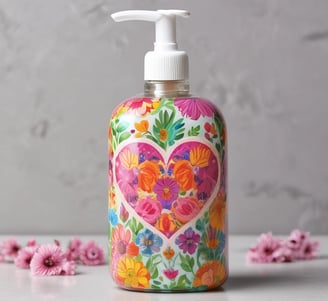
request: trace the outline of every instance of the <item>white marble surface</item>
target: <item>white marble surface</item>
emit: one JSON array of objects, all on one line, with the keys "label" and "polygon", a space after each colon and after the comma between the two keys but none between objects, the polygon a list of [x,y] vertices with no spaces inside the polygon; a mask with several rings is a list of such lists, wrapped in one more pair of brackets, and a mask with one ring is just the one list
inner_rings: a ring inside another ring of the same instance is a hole
[{"label": "white marble surface", "polygon": [[143,56],[153,45],[154,29],[152,24],[143,22],[118,24],[109,19],[109,13],[124,9],[184,8],[191,11],[191,19],[178,21],[178,40],[180,48],[188,51],[190,58],[190,77],[192,91],[215,102],[223,111],[228,124],[229,162],[229,227],[232,233],[252,234],[270,230],[286,234],[297,227],[323,234],[328,234],[328,141],[327,137],[328,87],[328,0],[322,0],[202,0],[156,0],[55,0],[0,0],[0,220],[0,233],[102,233],[106,228],[107,150],[107,126],[110,113],[116,105],[124,99],[143,91]]},{"label": "white marble surface", "polygon": [[[94,300],[101,301],[168,301],[198,301],[202,300],[211,301],[256,301],[273,300],[322,301],[327,299],[328,291],[328,236],[317,237],[321,243],[321,255],[319,259],[285,264],[246,264],[245,259],[245,254],[248,247],[255,242],[255,236],[231,236],[230,241],[230,276],[224,287],[214,291],[199,293],[177,294],[148,293],[132,292],[117,288],[110,278],[107,266],[93,267],[78,266],[78,275],[74,276],[43,277],[32,277],[28,271],[16,269],[12,264],[0,264],[0,300],[13,301],[42,301],[52,300],[69,301],[73,300],[86,301]],[[106,237],[92,237],[105,247],[106,243]],[[52,240],[53,236],[37,238],[41,242],[48,242]],[[63,242],[67,241],[67,237],[56,237]],[[4,239],[0,235],[0,240]]]}]

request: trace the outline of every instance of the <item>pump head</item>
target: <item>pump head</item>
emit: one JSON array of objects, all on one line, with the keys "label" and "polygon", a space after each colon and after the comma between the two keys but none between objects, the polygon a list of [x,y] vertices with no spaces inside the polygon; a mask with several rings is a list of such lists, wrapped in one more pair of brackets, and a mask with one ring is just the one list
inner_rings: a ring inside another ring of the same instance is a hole
[{"label": "pump head", "polygon": [[156,25],[156,36],[154,46],[154,51],[147,52],[145,56],[144,67],[144,76],[145,80],[187,80],[189,76],[188,65],[188,57],[185,51],[181,51],[177,50],[176,33],[176,16],[187,18],[191,14],[185,10],[171,10],[159,10],[155,11],[137,10],[131,10],[118,12],[111,15],[115,22],[138,20],[154,22]]}]

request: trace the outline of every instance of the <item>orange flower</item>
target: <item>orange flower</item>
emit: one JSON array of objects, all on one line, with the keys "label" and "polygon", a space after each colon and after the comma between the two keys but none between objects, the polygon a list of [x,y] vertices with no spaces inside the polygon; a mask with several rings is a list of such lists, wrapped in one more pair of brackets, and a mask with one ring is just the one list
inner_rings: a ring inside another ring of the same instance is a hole
[{"label": "orange flower", "polygon": [[160,129],[159,135],[159,139],[162,141],[166,141],[168,137],[168,131],[165,129]]},{"label": "orange flower", "polygon": [[136,123],[134,124],[136,129],[137,131],[138,129],[138,131],[143,133],[148,131],[149,126],[149,122],[146,120],[141,120],[140,123]]},{"label": "orange flower", "polygon": [[156,227],[158,230],[165,234],[168,238],[172,236],[172,235],[177,229],[177,227],[172,216],[171,215],[167,213],[163,213],[157,222]]},{"label": "orange flower", "polygon": [[138,166],[138,158],[137,154],[132,153],[129,149],[125,149],[120,155],[120,159],[122,163],[122,164],[126,169],[130,170]]},{"label": "orange flower", "polygon": [[211,152],[210,151],[207,147],[199,146],[192,149],[191,148],[190,155],[190,161],[193,166],[197,166],[201,168],[208,166],[209,161]]},{"label": "orange flower", "polygon": [[160,172],[160,170],[158,164],[154,162],[150,161],[145,161],[139,165],[138,183],[140,188],[144,191],[148,192],[152,192],[154,186],[159,176]]},{"label": "orange flower", "polygon": [[214,123],[211,124],[210,133],[214,135],[216,134],[216,128]]},{"label": "orange flower", "polygon": [[141,261],[137,261],[133,258],[129,256],[124,256],[119,260],[118,265],[117,275],[118,281],[127,287],[138,288],[148,288],[149,286],[150,274],[148,270]]},{"label": "orange flower", "polygon": [[214,260],[216,261],[211,261],[207,262],[201,266],[198,270],[195,275],[196,276],[193,282],[194,287],[206,286],[209,288],[214,288],[218,286],[223,283],[226,278],[226,273],[224,265],[219,262],[220,261]]},{"label": "orange flower", "polygon": [[217,229],[224,229],[226,210],[225,194],[223,190],[220,190],[219,193],[211,205],[209,211],[210,224],[212,228]]},{"label": "orange flower", "polygon": [[173,170],[173,172],[174,176],[181,190],[186,191],[195,187],[194,176],[193,169],[188,160],[182,160],[177,162],[176,163]]},{"label": "orange flower", "polygon": [[131,256],[137,256],[139,253],[139,247],[133,242],[131,242],[127,247],[127,254]]},{"label": "orange flower", "polygon": [[175,254],[175,251],[170,247],[167,248],[167,249],[163,251],[163,255],[164,255],[166,259],[170,260]]}]

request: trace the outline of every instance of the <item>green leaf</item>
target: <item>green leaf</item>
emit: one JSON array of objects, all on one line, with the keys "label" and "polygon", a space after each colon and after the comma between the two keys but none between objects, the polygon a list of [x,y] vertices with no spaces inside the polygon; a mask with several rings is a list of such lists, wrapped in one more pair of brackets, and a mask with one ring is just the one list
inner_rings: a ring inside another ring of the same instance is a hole
[{"label": "green leaf", "polygon": [[122,133],[119,137],[119,143],[120,143],[127,139],[131,136],[131,133],[129,132],[124,132],[126,133]]},{"label": "green leaf", "polygon": [[160,290],[161,289],[160,286],[158,286],[154,284],[152,284],[151,287],[152,289],[156,289]]},{"label": "green leaf", "polygon": [[200,131],[200,125],[199,125],[195,127],[192,126],[188,132],[188,136],[198,136]]},{"label": "green leaf", "polygon": [[161,285],[161,282],[157,280],[153,280],[153,283],[156,285]]},{"label": "green leaf", "polygon": [[188,272],[192,272],[192,270],[189,265],[185,263],[181,263],[181,267],[184,271]]},{"label": "green leaf", "polygon": [[120,133],[124,131],[128,128],[129,124],[128,122],[122,122],[118,124],[116,128],[116,130],[119,134]]},{"label": "green leaf", "polygon": [[185,258],[183,255],[179,254],[179,256],[181,263],[181,267],[184,271],[189,272],[193,272],[194,260],[193,258],[192,258],[188,255],[187,254]]},{"label": "green leaf", "polygon": [[185,274],[183,275],[182,275],[178,278],[177,285],[178,288],[182,288],[189,287],[191,285],[191,281],[189,280]]}]

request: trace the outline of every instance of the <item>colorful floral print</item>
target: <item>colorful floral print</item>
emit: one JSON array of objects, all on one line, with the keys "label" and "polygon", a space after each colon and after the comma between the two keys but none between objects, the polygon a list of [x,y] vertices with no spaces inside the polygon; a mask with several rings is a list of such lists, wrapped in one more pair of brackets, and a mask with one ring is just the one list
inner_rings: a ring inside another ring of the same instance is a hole
[{"label": "colorful floral print", "polygon": [[226,261],[226,192],[225,188],[226,150],[226,130],[222,117],[213,104],[205,100],[194,98],[159,99],[143,98],[134,98],[126,101],[115,110],[111,119],[109,133],[109,209],[108,213],[109,227],[109,253],[111,274],[117,283],[124,287],[140,290],[203,290],[221,285],[227,276]]},{"label": "colorful floral print", "polygon": [[[168,160],[164,160],[164,154],[151,145],[143,142],[138,143],[134,142],[123,147],[117,154],[115,166],[116,181],[121,192],[125,198],[124,203],[134,209],[137,214],[146,222],[156,228],[168,237],[172,235],[185,224],[197,217],[208,200],[211,197],[216,185],[219,181],[219,164],[213,152],[210,147],[202,143],[193,141],[184,143],[173,150],[170,154]],[[204,183],[207,183],[205,187],[207,191],[204,191]],[[201,198],[197,198],[200,194]]]}]

